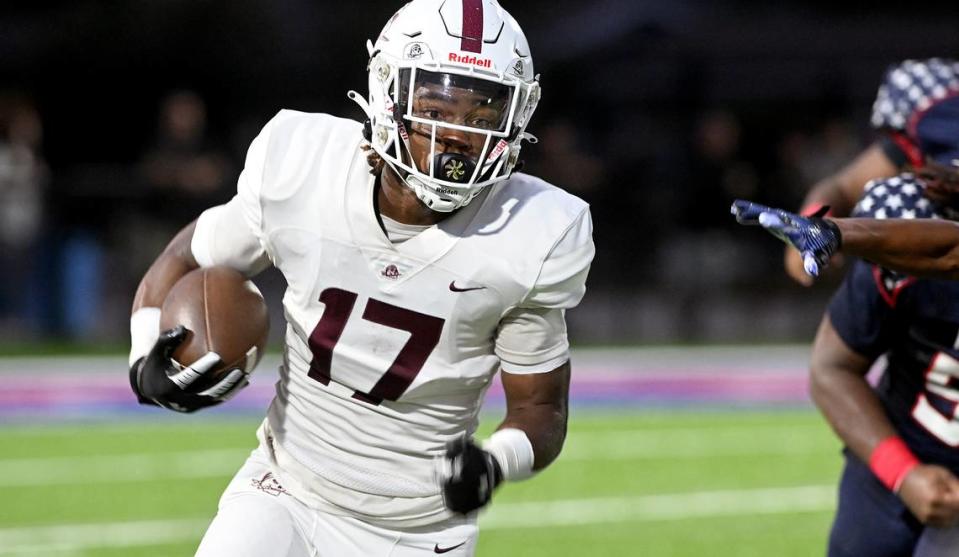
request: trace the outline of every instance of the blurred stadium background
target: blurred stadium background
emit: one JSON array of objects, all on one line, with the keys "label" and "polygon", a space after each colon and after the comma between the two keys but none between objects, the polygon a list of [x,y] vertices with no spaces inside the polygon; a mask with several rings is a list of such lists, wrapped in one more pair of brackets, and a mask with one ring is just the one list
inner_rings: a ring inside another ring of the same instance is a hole
[{"label": "blurred stadium background", "polygon": [[[737,229],[726,209],[736,196],[794,208],[812,183],[836,170],[870,141],[869,110],[885,66],[906,58],[959,56],[959,15],[953,2],[861,7],[830,2],[502,0],[528,33],[545,96],[531,128],[542,142],[525,150],[528,170],[574,192],[592,203],[598,252],[585,301],[568,316],[574,351],[573,411],[569,446],[559,462],[535,481],[504,489],[485,521],[479,555],[821,555],[831,515],[839,463],[838,444],[809,405],[805,391],[806,348],[839,273],[808,290],[792,284],[781,271],[781,246],[758,232]],[[274,365],[264,362],[251,388],[226,407],[186,418],[137,408],[127,393],[125,356],[128,311],[138,279],[172,233],[210,205],[229,199],[248,142],[280,107],[360,117],[344,93],[366,88],[364,40],[374,37],[399,1],[335,2],[308,0],[74,0],[70,2],[10,3],[0,8],[0,524],[0,555],[190,555],[227,481],[255,441],[251,433],[269,398]],[[257,282],[277,310],[283,279],[267,272]],[[494,426],[503,401],[494,388],[484,427]],[[273,335],[283,329],[276,311]]]}]

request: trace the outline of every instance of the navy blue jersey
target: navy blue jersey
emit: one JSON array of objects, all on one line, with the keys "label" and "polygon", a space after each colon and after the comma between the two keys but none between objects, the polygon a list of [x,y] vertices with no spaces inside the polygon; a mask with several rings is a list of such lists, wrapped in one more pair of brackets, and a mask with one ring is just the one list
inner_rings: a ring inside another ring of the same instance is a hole
[{"label": "navy blue jersey", "polygon": [[[959,474],[959,349],[959,281],[920,279],[900,275],[863,261],[855,261],[829,306],[829,316],[838,334],[851,349],[873,360],[885,354],[888,362],[876,390],[891,421],[905,441],[922,461],[944,465]],[[936,205],[921,196],[923,184],[910,175],[903,175],[870,184],[853,214],[878,218],[937,218],[941,211]]]}]

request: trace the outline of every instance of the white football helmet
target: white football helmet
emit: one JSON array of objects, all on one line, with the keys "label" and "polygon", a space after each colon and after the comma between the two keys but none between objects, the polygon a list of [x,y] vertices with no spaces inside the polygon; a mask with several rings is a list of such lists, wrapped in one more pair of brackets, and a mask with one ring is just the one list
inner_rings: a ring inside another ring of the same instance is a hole
[{"label": "white football helmet", "polygon": [[[508,178],[516,165],[522,141],[536,139],[524,131],[541,95],[526,37],[515,20],[494,0],[413,0],[400,9],[388,22],[375,43],[366,42],[370,56],[368,100],[351,90],[349,95],[368,114],[371,146],[430,209],[441,212],[451,212],[467,204],[485,187]],[[417,165],[410,149],[411,133],[429,140],[429,158]],[[469,138],[470,145],[443,140],[444,134]]]}]

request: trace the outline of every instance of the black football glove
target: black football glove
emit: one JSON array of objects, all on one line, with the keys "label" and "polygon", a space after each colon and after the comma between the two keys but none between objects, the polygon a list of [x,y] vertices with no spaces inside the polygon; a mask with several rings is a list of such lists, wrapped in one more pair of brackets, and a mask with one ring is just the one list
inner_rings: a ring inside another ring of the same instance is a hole
[{"label": "black football glove", "polygon": [[445,457],[448,468],[448,475],[443,482],[442,487],[443,498],[447,508],[456,513],[465,515],[475,511],[488,504],[492,497],[493,492],[502,480],[502,470],[493,455],[477,446],[469,437],[465,436],[448,444]]},{"label": "black football glove", "polygon": [[162,332],[148,355],[138,360],[130,369],[130,381],[131,387],[141,404],[155,405],[179,412],[187,413],[218,404],[226,400],[248,384],[247,376],[242,370],[234,369],[213,386],[199,393],[187,392],[188,387],[222,362],[219,356],[212,352],[186,367],[179,366],[172,359],[172,354],[186,338],[189,331],[181,325],[172,329]]}]

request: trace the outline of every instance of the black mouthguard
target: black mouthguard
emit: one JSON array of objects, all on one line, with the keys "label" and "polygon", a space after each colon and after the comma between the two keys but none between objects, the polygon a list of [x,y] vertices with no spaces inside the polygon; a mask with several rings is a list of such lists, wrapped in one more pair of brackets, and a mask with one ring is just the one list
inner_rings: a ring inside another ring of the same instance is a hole
[{"label": "black mouthguard", "polygon": [[461,154],[453,153],[444,153],[434,156],[433,169],[434,177],[446,181],[457,183],[468,183],[474,172],[476,167],[475,162],[466,156]]}]

